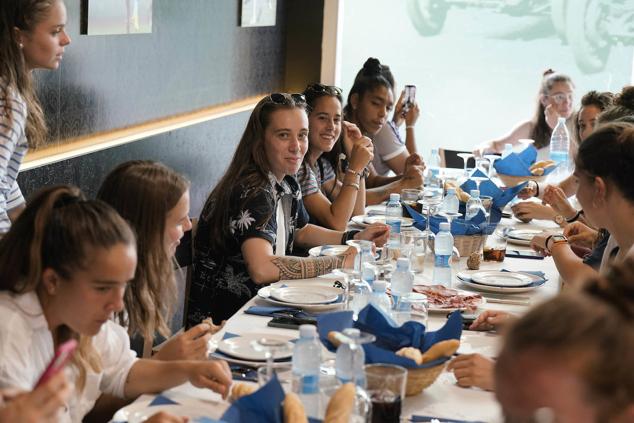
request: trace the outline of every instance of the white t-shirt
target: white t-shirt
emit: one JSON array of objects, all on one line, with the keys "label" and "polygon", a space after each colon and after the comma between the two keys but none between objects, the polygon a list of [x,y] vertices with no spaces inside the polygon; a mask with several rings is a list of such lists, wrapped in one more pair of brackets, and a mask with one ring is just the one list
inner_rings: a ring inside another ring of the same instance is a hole
[{"label": "white t-shirt", "polygon": [[[20,295],[14,295],[7,292],[0,292],[0,372],[0,388],[17,388],[31,391],[54,355],[53,339],[37,295],[33,292]],[[58,422],[67,423],[80,423],[85,415],[91,410],[95,402],[102,392],[118,397],[124,397],[124,386],[129,371],[137,359],[134,351],[130,350],[129,339],[125,329],[109,320],[93,339],[93,345],[100,354],[102,363],[102,370],[99,374],[88,370],[85,388],[80,393],[76,390],[70,399],[66,410],[60,411]],[[78,373],[73,366],[69,370],[70,380],[74,381]]]},{"label": "white t-shirt", "polygon": [[375,169],[378,174],[383,176],[387,175],[390,171],[387,161],[398,156],[403,152],[407,152],[405,143],[400,137],[398,130],[391,121],[386,122],[379,131],[379,132],[372,137],[374,148],[374,157],[372,162]]}]

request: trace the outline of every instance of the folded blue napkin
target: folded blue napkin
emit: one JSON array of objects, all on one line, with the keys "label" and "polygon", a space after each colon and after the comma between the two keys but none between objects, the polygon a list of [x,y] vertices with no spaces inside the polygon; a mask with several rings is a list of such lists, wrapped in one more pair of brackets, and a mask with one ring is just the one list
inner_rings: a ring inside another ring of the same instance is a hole
[{"label": "folded blue napkin", "polygon": [[[469,235],[488,234],[492,233],[501,218],[501,213],[498,209],[494,212],[492,209],[490,224],[486,222],[486,218],[482,210],[472,220],[466,220],[461,218],[453,219],[451,225],[451,233],[454,235]],[[414,221],[413,226],[422,231],[426,230],[426,224],[427,218],[419,213],[408,205],[405,205],[405,207]],[[440,215],[435,215],[430,217],[430,230],[434,233],[438,233],[440,223],[448,221],[446,218]],[[460,211],[464,215],[466,205],[462,204]]]},{"label": "folded blue napkin", "polygon": [[158,394],[152,401],[149,405],[150,406],[167,405],[171,405],[178,404],[178,403],[163,395]]},{"label": "folded blue napkin", "polygon": [[485,423],[481,421],[462,420],[452,419],[441,417],[430,416],[418,415],[413,415],[407,420],[411,422],[428,423],[435,419],[442,423]]},{"label": "folded blue napkin", "polygon": [[[498,160],[494,163],[494,167],[499,174],[514,176],[533,176],[529,169],[532,164],[535,163],[537,156],[537,151],[535,147],[530,145],[519,153],[512,153],[502,159]],[[545,169],[544,175],[548,175],[557,167],[555,166]]]},{"label": "folded blue napkin", "polygon": [[312,317],[314,316],[311,314],[293,307],[275,306],[252,306],[243,312],[249,314],[262,316],[273,317],[278,314],[289,314],[295,317],[303,318]]},{"label": "folded blue napkin", "polygon": [[432,367],[448,360],[448,358],[442,358],[418,366],[413,360],[395,355],[396,351],[404,347],[415,347],[424,352],[437,342],[450,339],[460,339],[462,328],[462,315],[458,312],[452,313],[443,327],[437,331],[425,332],[425,326],[416,321],[411,321],[399,326],[380,309],[371,304],[359,311],[358,320],[354,322],[352,316],[352,311],[342,311],[325,314],[317,317],[317,325],[320,339],[327,349],[333,352],[337,350],[327,338],[329,331],[342,331],[347,328],[353,327],[376,336],[376,342],[363,345],[366,357],[366,363],[384,363],[401,365],[410,368],[421,368]]},{"label": "folded blue napkin", "polygon": [[274,377],[265,385],[252,394],[243,397],[234,402],[230,408],[222,415],[221,420],[227,423],[248,423],[252,422],[271,423],[283,423],[282,404],[284,400],[285,394],[275,374]]},{"label": "folded blue napkin", "polygon": [[[511,201],[515,198],[518,193],[527,185],[527,181],[517,186],[503,189],[499,188],[492,180],[488,179],[481,182],[480,187],[480,196],[487,196],[492,197],[493,204],[492,205],[492,211],[495,209],[501,210]],[[477,189],[477,185],[475,181],[469,179],[460,186],[462,190],[468,193],[473,189]],[[481,170],[477,169],[472,176],[487,177]],[[493,221],[493,215],[491,220]]]}]

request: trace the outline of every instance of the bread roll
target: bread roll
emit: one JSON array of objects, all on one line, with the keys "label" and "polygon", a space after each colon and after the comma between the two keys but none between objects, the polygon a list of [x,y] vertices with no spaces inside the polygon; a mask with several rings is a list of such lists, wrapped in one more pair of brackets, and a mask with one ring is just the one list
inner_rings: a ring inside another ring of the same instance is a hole
[{"label": "bread roll", "polygon": [[231,397],[233,401],[237,400],[242,397],[249,395],[253,393],[257,390],[257,386],[252,384],[248,384],[239,382],[237,382],[232,385],[231,393]]},{"label": "bread roll", "polygon": [[421,360],[421,364],[435,360],[442,357],[451,357],[458,348],[460,343],[459,340],[452,339],[450,340],[441,341],[431,346],[422,356]]},{"label": "bread roll", "polygon": [[348,423],[354,407],[355,393],[355,385],[352,383],[346,383],[337,390],[331,398],[327,407],[324,423]]},{"label": "bread roll", "polygon": [[397,351],[396,355],[405,357],[411,359],[415,361],[417,365],[420,365],[422,361],[422,354],[420,350],[416,348],[412,347],[404,347]]},{"label": "bread roll", "polygon": [[532,171],[536,169],[542,169],[550,167],[555,165],[556,163],[552,160],[543,160],[535,163],[529,167],[529,170]]},{"label": "bread roll", "polygon": [[284,423],[307,423],[308,421],[305,411],[304,407],[299,398],[295,393],[290,392],[286,394],[285,401],[284,399],[283,405]]}]

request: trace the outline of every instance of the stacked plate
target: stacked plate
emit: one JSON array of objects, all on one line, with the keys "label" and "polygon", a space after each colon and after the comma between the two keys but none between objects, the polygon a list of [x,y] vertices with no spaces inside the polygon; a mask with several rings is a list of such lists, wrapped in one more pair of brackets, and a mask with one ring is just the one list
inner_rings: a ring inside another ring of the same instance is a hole
[{"label": "stacked plate", "polygon": [[508,242],[513,244],[529,246],[531,241],[534,236],[542,233],[543,231],[539,230],[529,229],[514,229],[506,232],[506,237]]},{"label": "stacked plate", "polygon": [[322,246],[317,246],[309,249],[308,254],[312,257],[329,256],[333,256],[340,255],[346,252],[350,247],[347,245],[324,245]]},{"label": "stacked plate", "polygon": [[458,272],[457,276],[460,281],[471,288],[486,292],[509,293],[518,293],[530,291],[537,288],[545,283],[545,279],[539,276],[528,273],[520,272],[494,271],[481,271],[473,273]]},{"label": "stacked plate", "polygon": [[340,308],[343,304],[343,289],[333,287],[333,281],[324,279],[308,279],[306,280],[282,281],[260,289],[258,292],[258,297],[272,304],[300,308],[307,311],[326,311]]},{"label": "stacked plate", "polygon": [[[375,223],[386,223],[386,215],[359,215],[357,216],[352,216],[351,221],[355,224],[364,227],[368,226]],[[412,226],[414,222],[413,219],[405,217],[401,217],[401,227],[407,227]]]},{"label": "stacked plate", "polygon": [[257,346],[257,342],[265,338],[269,341],[274,341],[279,345],[284,345],[284,348],[279,348],[274,354],[275,360],[277,361],[290,359],[292,355],[293,345],[291,341],[295,340],[296,336],[260,333],[248,333],[242,335],[223,339],[218,344],[217,351],[239,360],[255,362],[265,362],[267,351]]}]

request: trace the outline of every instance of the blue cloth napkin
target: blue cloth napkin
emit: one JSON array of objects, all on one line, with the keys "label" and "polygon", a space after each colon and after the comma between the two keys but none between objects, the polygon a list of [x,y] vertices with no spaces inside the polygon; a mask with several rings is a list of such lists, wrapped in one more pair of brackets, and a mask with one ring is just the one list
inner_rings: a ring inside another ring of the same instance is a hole
[{"label": "blue cloth napkin", "polygon": [[243,397],[234,402],[230,408],[225,412],[221,418],[225,423],[248,423],[252,422],[271,423],[283,423],[282,404],[285,394],[275,374],[274,377],[265,385],[252,394]]},{"label": "blue cloth napkin", "polygon": [[[526,186],[528,182],[525,182],[517,186],[504,189],[499,188],[494,182],[488,179],[481,182],[480,187],[480,196],[488,196],[492,197],[493,204],[492,205],[492,211],[495,209],[501,210]],[[461,189],[469,194],[472,189],[477,189],[477,185],[475,181],[469,179],[461,185]],[[484,173],[477,169],[472,176],[487,177]],[[493,213],[490,220],[493,221]]]},{"label": "blue cloth napkin", "polygon": [[[529,169],[532,164],[535,163],[537,156],[537,151],[535,147],[530,144],[528,147],[519,153],[512,153],[502,159],[498,160],[494,163],[494,167],[499,174],[514,176],[533,176]],[[545,169],[544,175],[550,174],[557,167],[555,166]]]},{"label": "blue cloth napkin", "polygon": [[[451,227],[451,233],[454,235],[468,235],[489,234],[494,231],[501,217],[501,212],[498,210],[492,211],[491,216],[491,222],[487,224],[484,212],[480,211],[472,220],[466,220],[461,218],[452,220]],[[414,221],[413,226],[422,231],[426,230],[426,224],[427,218],[416,211],[408,205],[404,205]],[[448,221],[445,217],[439,215],[435,215],[430,217],[430,230],[434,233],[438,233],[440,223]],[[460,211],[464,215],[466,205],[462,204]]]},{"label": "blue cloth napkin", "polygon": [[158,394],[152,401],[149,405],[150,406],[167,405],[169,405],[180,404],[163,395]]},{"label": "blue cloth napkin", "polygon": [[428,423],[432,421],[432,419],[436,419],[443,423],[485,423],[481,421],[476,421],[460,420],[452,419],[441,417],[430,416],[418,415],[412,415],[408,421],[413,422]]},{"label": "blue cloth napkin", "polygon": [[377,340],[373,343],[363,345],[366,357],[366,363],[382,363],[395,364],[410,368],[421,368],[432,367],[448,360],[448,358],[442,358],[418,366],[413,360],[396,355],[395,352],[401,348],[411,346],[426,351],[437,342],[450,339],[460,339],[462,328],[462,315],[458,312],[452,313],[443,327],[437,331],[425,332],[425,326],[415,321],[407,322],[399,327],[394,321],[381,310],[370,304],[359,312],[358,320],[354,323],[352,311],[342,311],[325,314],[317,317],[317,325],[320,339],[327,349],[333,352],[336,350],[327,338],[329,331],[342,331],[347,328],[353,327],[376,336]]},{"label": "blue cloth napkin", "polygon": [[271,317],[279,313],[287,313],[300,318],[313,317],[315,316],[311,314],[293,307],[275,306],[252,306],[243,312],[248,314]]}]

